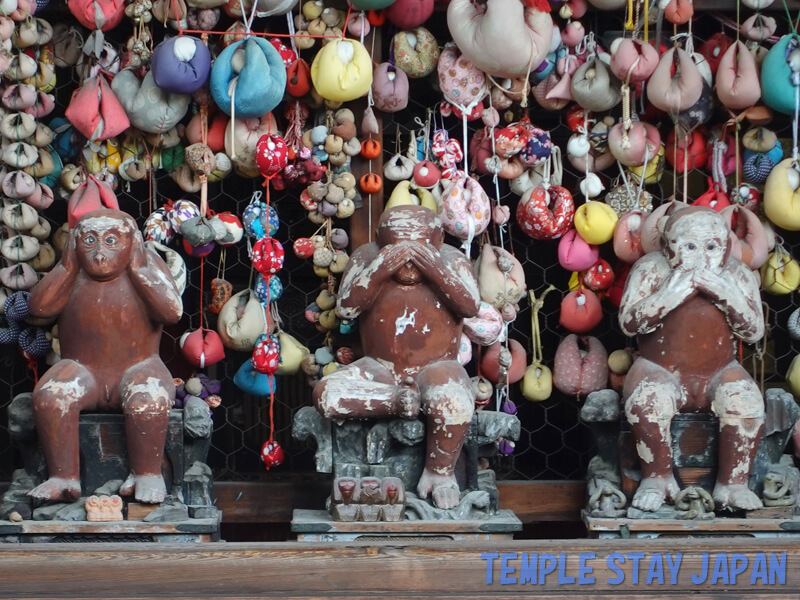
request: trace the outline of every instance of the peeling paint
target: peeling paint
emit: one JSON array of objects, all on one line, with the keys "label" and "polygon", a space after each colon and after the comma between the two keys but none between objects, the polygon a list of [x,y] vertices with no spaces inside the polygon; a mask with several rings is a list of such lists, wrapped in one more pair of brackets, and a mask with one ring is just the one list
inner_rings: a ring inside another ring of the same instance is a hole
[{"label": "peeling paint", "polygon": [[399,336],[404,333],[406,328],[409,326],[415,326],[416,322],[415,322],[417,310],[415,310],[409,313],[406,307],[403,314],[396,319],[395,324],[395,335]]},{"label": "peeling paint", "polygon": [[642,461],[648,464],[652,463],[654,460],[654,456],[652,452],[643,441],[639,441],[636,445],[637,452]]},{"label": "peeling paint", "polygon": [[135,396],[140,394],[149,399],[147,401],[139,403],[134,403],[130,410],[134,414],[143,414],[152,412],[155,407],[158,410],[167,410],[171,407],[170,396],[160,379],[151,376],[143,383],[138,383],[134,381],[128,382],[123,395],[125,399],[129,401]]},{"label": "peeling paint", "polygon": [[83,219],[80,224],[80,234],[86,231],[99,232],[105,232],[111,229],[115,229],[121,233],[128,233],[133,230],[125,220],[107,216],[98,216]]}]

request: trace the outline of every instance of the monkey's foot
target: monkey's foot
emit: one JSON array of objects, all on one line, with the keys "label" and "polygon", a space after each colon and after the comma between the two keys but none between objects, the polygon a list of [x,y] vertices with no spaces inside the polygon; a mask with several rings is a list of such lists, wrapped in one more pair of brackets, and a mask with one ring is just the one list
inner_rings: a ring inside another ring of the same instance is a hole
[{"label": "monkey's foot", "polygon": [[632,506],[641,510],[651,512],[655,512],[668,500],[673,500],[680,490],[679,486],[673,476],[663,478],[659,477],[649,477],[642,480],[636,492],[632,501]]},{"label": "monkey's foot", "polygon": [[50,501],[73,502],[79,499],[81,495],[81,485],[79,479],[71,479],[51,477],[46,481],[28,492],[28,496],[34,499],[44,501]]},{"label": "monkey's foot", "polygon": [[722,484],[717,481],[712,496],[717,506],[721,508],[725,507],[736,508],[746,510],[755,510],[763,507],[763,504],[756,494],[749,489],[747,485],[743,484]]},{"label": "monkey's foot", "polygon": [[166,496],[166,488],[164,480],[161,475],[142,475],[138,476],[130,474],[120,489],[120,495],[127,496],[134,494],[135,499],[139,502],[143,503],[156,504],[163,502]]},{"label": "monkey's foot", "polygon": [[421,404],[419,391],[414,382],[413,378],[410,377],[405,379],[396,397],[400,410],[399,415],[401,418],[410,419],[416,418],[419,414]]},{"label": "monkey's foot", "polygon": [[460,491],[456,479],[454,475],[442,475],[431,472],[426,466],[418,483],[417,490],[419,497],[426,498],[431,494],[434,506],[441,509],[450,509],[455,507],[459,504],[460,498]]}]

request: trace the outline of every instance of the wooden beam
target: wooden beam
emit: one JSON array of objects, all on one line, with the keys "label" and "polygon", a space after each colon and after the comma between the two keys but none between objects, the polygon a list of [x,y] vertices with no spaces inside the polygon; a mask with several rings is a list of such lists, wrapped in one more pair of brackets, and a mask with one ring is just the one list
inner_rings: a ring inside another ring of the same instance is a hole
[{"label": "wooden beam", "polygon": [[[737,591],[758,594],[763,598],[796,598],[800,592],[800,569],[791,567],[800,561],[800,540],[787,538],[762,539],[682,539],[570,540],[511,541],[503,543],[401,542],[363,542],[319,544],[289,543],[242,544],[226,543],[180,545],[168,544],[7,544],[0,547],[0,585],[3,597],[72,598],[308,598],[339,597],[351,599],[400,598],[517,598],[521,597],[562,598],[588,592],[591,598],[643,598],[647,592],[669,597],[692,593],[694,598],[738,597]],[[748,565],[733,584],[692,583],[691,575],[701,573],[703,561],[710,559],[709,576],[718,555],[727,559],[734,552],[747,559]],[[524,552],[527,563],[534,553],[561,562],[562,581],[559,585],[559,568],[535,583],[518,584]],[[672,586],[666,569],[664,583],[645,583],[654,553],[682,558]],[[751,580],[757,554],[779,558],[783,566],[772,584]],[[585,566],[592,568],[593,583],[565,583],[563,578],[577,578],[582,555]],[[500,585],[501,560],[482,558],[483,553],[506,554],[508,583]],[[613,583],[615,572],[607,566],[611,557],[625,578],[617,586]],[[487,584],[487,565],[492,563],[492,582]],[[641,553],[635,578],[633,557]]]},{"label": "wooden beam", "polygon": [[214,482],[213,492],[214,504],[222,511],[224,523],[287,523],[291,521],[293,510],[299,508],[322,509],[326,499],[330,492],[328,483],[321,479],[306,478],[283,482]]},{"label": "wooden beam", "polygon": [[527,523],[543,521],[580,521],[580,512],[586,502],[586,487],[584,481],[554,481],[539,480],[535,481],[498,481],[501,507],[511,509],[523,523]]},{"label": "wooden beam", "polygon": [[[289,523],[294,509],[322,509],[329,492],[329,479],[319,475],[293,476],[285,481],[242,482],[220,481],[214,483],[213,494],[215,505],[222,511],[224,523]],[[534,481],[498,481],[502,508],[511,509],[524,524],[545,521],[580,521],[580,512],[585,503],[585,482],[577,480],[553,481],[538,480]],[[9,485],[0,481],[0,497]]]},{"label": "wooden beam", "polygon": [[[223,513],[223,523],[279,523],[291,521],[293,509],[322,509],[329,493],[329,480],[321,477],[302,477],[290,481],[272,482],[215,482],[214,487],[215,504]],[[511,509],[523,523],[546,521],[578,521],[585,502],[585,483],[581,481],[500,481],[498,485],[501,501],[501,508]]]}]

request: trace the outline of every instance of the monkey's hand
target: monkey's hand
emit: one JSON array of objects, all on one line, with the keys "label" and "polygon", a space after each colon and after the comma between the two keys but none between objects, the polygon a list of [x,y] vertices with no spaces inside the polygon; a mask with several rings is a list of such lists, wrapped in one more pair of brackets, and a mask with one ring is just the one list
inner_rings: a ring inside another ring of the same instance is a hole
[{"label": "monkey's hand", "polygon": [[709,296],[713,300],[718,302],[723,300],[732,293],[731,285],[724,280],[719,274],[704,270],[697,270],[694,274],[693,280],[698,290]]},{"label": "monkey's hand", "polygon": [[128,267],[128,271],[135,272],[148,266],[148,262],[147,251],[144,244],[141,232],[136,231],[133,237],[131,255]]},{"label": "monkey's hand", "polygon": [[411,259],[411,244],[407,242],[399,242],[394,244],[390,244],[382,248],[375,259],[381,261],[380,270],[388,277],[393,274],[402,266]]},{"label": "monkey's hand", "polygon": [[160,259],[151,260],[144,245],[141,233],[137,231],[133,237],[131,256],[127,268],[131,281],[139,295],[145,302],[154,320],[163,323],[176,323],[182,315],[182,301],[176,285],[167,267]]},{"label": "monkey's hand", "polygon": [[435,281],[439,281],[445,276],[446,268],[440,255],[431,244],[417,243],[410,248],[410,258],[413,264],[415,264],[426,277]]},{"label": "monkey's hand", "polygon": [[61,258],[61,265],[68,274],[73,275],[77,274],[80,268],[77,261],[76,252],[76,248],[77,240],[74,231],[68,238],[64,247]]}]

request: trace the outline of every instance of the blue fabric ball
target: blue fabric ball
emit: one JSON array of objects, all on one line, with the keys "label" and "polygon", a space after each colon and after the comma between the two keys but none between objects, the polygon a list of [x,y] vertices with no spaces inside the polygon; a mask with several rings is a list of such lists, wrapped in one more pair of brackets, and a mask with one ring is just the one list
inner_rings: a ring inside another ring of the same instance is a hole
[{"label": "blue fabric ball", "polygon": [[[286,85],[287,76],[283,60],[274,46],[265,40],[250,37],[230,45],[222,51],[213,64],[210,79],[210,91],[216,103],[225,114],[232,116],[231,105],[233,104],[236,119],[258,118],[272,111],[282,100]],[[238,74],[233,70],[232,61],[235,53],[240,47],[244,49],[244,65]]]},{"label": "blue fabric ball", "polygon": [[[211,57],[208,49],[202,41],[190,36],[174,36],[160,43],[153,52],[151,67],[156,85],[160,88],[170,92],[181,94],[192,94],[204,85],[210,75],[211,67]],[[190,43],[194,45],[193,56],[187,60],[182,60],[180,56],[188,57],[192,52]]]}]

